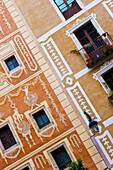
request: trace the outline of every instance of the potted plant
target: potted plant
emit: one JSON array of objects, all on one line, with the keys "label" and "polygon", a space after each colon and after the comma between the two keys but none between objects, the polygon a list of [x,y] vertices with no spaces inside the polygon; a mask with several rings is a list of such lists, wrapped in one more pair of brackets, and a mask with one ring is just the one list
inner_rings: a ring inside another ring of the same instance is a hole
[{"label": "potted plant", "polygon": [[104,48],[103,46],[102,52],[105,53],[109,53],[107,54],[111,53],[112,49],[113,51],[113,45],[107,44]]},{"label": "potted plant", "polygon": [[75,50],[71,50],[70,53],[73,53],[78,55],[79,54],[80,54],[78,50],[74,49]]},{"label": "potted plant", "polygon": [[83,160],[79,159],[75,162],[72,162],[67,165],[68,168],[69,166],[69,169],[67,170],[90,170],[86,167],[87,168],[83,167],[83,165],[82,161]]}]

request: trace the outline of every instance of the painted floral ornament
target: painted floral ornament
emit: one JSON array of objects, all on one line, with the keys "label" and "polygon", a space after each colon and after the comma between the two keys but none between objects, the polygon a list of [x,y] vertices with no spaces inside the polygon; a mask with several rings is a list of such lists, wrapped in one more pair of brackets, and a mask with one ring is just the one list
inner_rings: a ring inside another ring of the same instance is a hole
[{"label": "painted floral ornament", "polygon": [[5,74],[1,72],[0,73],[0,86],[3,86],[4,84],[7,80],[7,78]]},{"label": "painted floral ornament", "polygon": [[38,97],[36,93],[30,92],[28,92],[27,96],[24,97],[24,101],[27,105],[32,107],[37,104]]},{"label": "painted floral ornament", "polygon": [[24,135],[28,133],[30,130],[30,126],[27,122],[22,120],[22,121],[19,122],[17,126],[18,128],[18,130],[20,134],[24,134]]}]

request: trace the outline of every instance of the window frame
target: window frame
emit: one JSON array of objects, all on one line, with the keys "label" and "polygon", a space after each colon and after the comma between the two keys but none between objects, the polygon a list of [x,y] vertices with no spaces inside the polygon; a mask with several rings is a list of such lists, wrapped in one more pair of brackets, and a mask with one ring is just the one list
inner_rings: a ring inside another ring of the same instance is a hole
[{"label": "window frame", "polygon": [[[66,21],[65,17],[63,16],[62,12],[60,10],[54,1],[54,0],[49,0],[52,5],[57,13],[58,14],[62,21]],[[78,3],[78,5],[80,6],[81,10],[77,13],[75,15],[78,14],[79,12],[83,10],[84,6],[81,0],[76,0],[77,3]],[[70,19],[71,17],[69,18],[67,20]],[[72,17],[73,17],[73,16]]]},{"label": "window frame", "polygon": [[90,21],[100,35],[102,35],[104,32],[100,25],[99,24],[96,19],[93,15],[93,12],[90,16],[85,19],[75,26],[73,27],[69,30],[67,31],[69,32],[74,43],[78,49],[79,51],[82,47],[83,49],[83,47],[73,32],[74,32],[86,24],[90,22],[88,21]]},{"label": "window frame", "polygon": [[[4,145],[2,144],[2,141],[0,140],[0,144],[1,144],[0,149],[1,149],[4,155],[5,153],[10,152],[12,149],[16,148],[19,145],[19,142],[14,131],[9,121],[8,121],[2,124],[2,125],[0,125],[0,128],[4,127],[5,126],[8,125],[16,142],[17,143],[7,149],[4,148]],[[1,147],[2,146],[2,148]],[[4,149],[3,148],[4,148]]]},{"label": "window frame", "polygon": [[[46,129],[53,124],[52,121],[52,120],[49,115],[47,111],[47,110],[44,105],[42,106],[34,112],[30,114],[31,117],[35,125],[37,125],[37,127],[36,127],[39,132],[40,132]],[[32,116],[37,113],[38,115],[38,111],[42,110],[40,109],[44,109],[44,111],[46,115],[50,122],[50,123],[42,128],[39,128],[39,126],[34,117]]]},{"label": "window frame", "polygon": [[[29,110],[25,112],[24,113],[28,121],[30,122],[34,129],[38,137],[42,135],[40,134],[44,134],[42,133],[52,128],[53,126],[53,128],[56,127],[58,131],[57,125],[54,118],[53,117],[51,113],[51,111],[46,100],[44,100],[44,101],[40,103],[40,105],[31,111]],[[47,114],[49,118],[50,121],[51,119],[51,122],[48,127],[47,125],[46,127],[41,129],[42,130],[38,129],[38,127],[36,121],[33,119],[31,115],[37,111],[39,109],[43,107],[45,107],[45,108],[47,112]]]},{"label": "window frame", "polygon": [[[3,63],[8,73],[13,73],[19,69],[20,69],[21,65],[19,60],[16,54],[14,53],[13,53],[9,55],[3,59]],[[6,60],[11,57],[14,56],[19,66],[18,66],[12,70],[9,70],[9,69],[5,61]]]},{"label": "window frame", "polygon": [[19,165],[18,166],[16,165],[17,166],[13,169],[11,170],[21,170],[21,168],[22,168],[28,164],[30,166],[30,170],[32,170],[36,169],[36,168],[32,159],[31,157],[30,159]]},{"label": "window frame", "polygon": [[[8,78],[11,80],[11,75],[21,69],[24,69],[26,73],[25,67],[23,63],[23,62],[19,56],[15,45],[12,39],[11,41],[10,41],[6,44],[3,46],[4,47],[0,49],[0,57],[1,55],[0,61],[3,68]],[[19,66],[14,69],[10,71],[8,67],[5,62],[5,60],[9,58],[10,56],[14,55],[19,65]]]},{"label": "window frame", "polygon": [[71,147],[71,146],[67,138],[63,138],[65,139],[60,140],[60,142],[55,143],[55,144],[48,148],[44,151],[43,152],[44,156],[45,154],[46,159],[48,159],[51,164],[51,165],[54,170],[56,166],[58,168],[55,170],[59,170],[58,166],[57,166],[55,161],[54,160],[53,158],[52,160],[52,155],[49,153],[52,151],[55,149],[56,149],[61,146],[64,145],[64,147],[66,150],[69,156],[73,163],[73,161],[76,161],[76,159],[70,147]]},{"label": "window frame", "polygon": [[[111,90],[105,81],[102,76],[102,75],[108,71],[112,68],[113,68],[113,63],[110,63],[110,64],[106,66],[100,70],[96,73],[95,72],[95,77],[96,75],[97,79],[100,83],[103,88],[108,95],[109,95],[109,93]],[[106,88],[104,84],[106,84],[107,86],[107,90]]]},{"label": "window frame", "polygon": [[28,170],[32,170],[30,164],[28,163],[24,165],[17,170],[24,170],[21,168],[25,168],[28,167],[30,169]]},{"label": "window frame", "polygon": [[[56,169],[57,170],[59,170],[59,168],[52,154],[52,152],[63,146],[64,146],[64,148],[69,156],[72,162],[72,160],[70,154],[70,153],[66,147],[65,143],[64,142],[60,144],[49,151],[48,152],[51,158]],[[66,167],[65,169],[67,169]]]}]

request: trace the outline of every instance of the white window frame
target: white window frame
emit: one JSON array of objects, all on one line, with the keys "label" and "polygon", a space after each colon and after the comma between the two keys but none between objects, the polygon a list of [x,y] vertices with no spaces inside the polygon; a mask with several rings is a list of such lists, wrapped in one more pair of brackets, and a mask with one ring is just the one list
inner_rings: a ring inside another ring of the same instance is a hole
[{"label": "white window frame", "polygon": [[[97,79],[100,83],[105,91],[109,95],[109,93],[112,90],[108,87],[107,83],[105,81],[102,76],[103,74],[110,70],[110,69],[113,68],[113,63],[111,63],[103,68],[101,70],[94,74],[96,75]],[[107,90],[105,86],[105,85],[107,86]],[[104,84],[106,84],[104,85]]]},{"label": "white window frame", "polygon": [[[53,117],[49,107],[46,101],[42,101],[44,102],[41,102],[39,106],[31,111],[29,109],[28,111],[24,113],[26,117],[33,127],[38,137],[40,136],[40,134],[50,129],[50,128],[55,126],[56,128],[57,126],[57,125]],[[32,115],[33,114],[37,112],[37,110],[40,110],[41,108],[45,108],[46,110],[47,115],[50,121],[50,122],[51,123],[44,127],[45,128],[39,129],[39,128],[37,124]]]},{"label": "white window frame", "polygon": [[50,152],[51,152],[63,145],[67,152],[69,156],[73,163],[73,161],[76,161],[76,159],[73,153],[71,147],[70,149],[71,146],[67,138],[65,138],[59,142],[56,143],[44,151],[43,152],[46,158],[51,164],[54,170],[59,170],[59,169],[55,161]]},{"label": "white window frame", "polygon": [[25,167],[29,165],[29,169],[31,170],[35,170],[36,168],[32,159],[30,159],[26,161],[18,166],[17,166],[12,170],[20,170]]},{"label": "white window frame", "polygon": [[[4,123],[2,125],[0,125],[0,128],[4,127],[4,126],[8,125],[16,142],[16,144],[7,149],[5,149],[0,139],[0,144],[2,145],[0,147],[3,153],[4,154],[12,150],[12,149],[16,148],[19,145],[19,142],[14,131],[13,131],[12,127],[9,121],[7,121],[6,123]],[[4,148],[4,149],[3,148]],[[3,150],[2,149],[3,149]]]},{"label": "white window frame", "polygon": [[[13,41],[12,40],[8,43],[3,45],[3,46],[0,50],[0,61],[3,68],[8,78],[9,77],[10,79],[10,75],[16,72],[21,69],[25,69],[25,67],[17,52],[16,48]],[[5,60],[12,56],[13,55],[14,55],[19,65],[19,66],[10,71],[6,63],[5,64]]]},{"label": "white window frame", "polygon": [[[14,53],[11,54],[5,57],[2,61],[8,73],[13,73],[19,69],[20,69],[21,65],[21,64],[16,54]],[[18,66],[12,70],[10,71],[5,61],[7,59],[11,57],[12,56],[13,56],[14,54],[14,56],[17,61],[19,65],[20,66]]]},{"label": "white window frame", "polygon": [[32,170],[29,163],[28,163],[24,165],[17,170],[22,170],[24,168],[29,167],[30,170]]},{"label": "white window frame", "polygon": [[[62,21],[66,21],[66,20],[62,13],[54,1],[55,0],[49,0],[52,5],[59,16]],[[84,6],[81,0],[76,0],[81,9],[85,8],[84,7]],[[77,13],[78,14],[80,11]],[[75,13],[75,15],[76,15],[76,14]],[[70,16],[70,18],[71,18],[71,17]]]},{"label": "white window frame", "polygon": [[[39,132],[40,132],[46,129],[50,126],[53,124],[51,123],[53,123],[51,118],[47,111],[46,107],[44,105],[42,106],[30,114],[31,118],[35,125],[37,125],[36,127],[38,131]],[[38,111],[42,110],[43,109],[48,118],[50,122],[50,123],[41,129],[40,129],[34,117],[33,116],[34,114],[38,114]]]},{"label": "white window frame", "polygon": [[91,22],[100,35],[101,35],[105,32],[103,30],[97,21],[93,16],[93,14],[90,15],[90,16],[85,19],[77,25],[74,27],[73,27],[69,30],[68,30],[71,35],[71,37],[73,41],[78,49],[79,50],[83,47],[80,43],[76,36],[75,36],[73,32],[82,27],[82,26],[90,21],[91,21]]},{"label": "white window frame", "polygon": [[[68,150],[64,142],[60,144],[49,151],[48,152],[53,163],[56,170],[59,170],[59,166],[58,168],[56,161],[55,163],[54,157],[53,157],[51,152],[52,152],[61,147],[61,146],[65,146],[64,147],[69,156],[72,162],[72,158],[69,151]],[[66,167],[65,169],[67,169]]]}]

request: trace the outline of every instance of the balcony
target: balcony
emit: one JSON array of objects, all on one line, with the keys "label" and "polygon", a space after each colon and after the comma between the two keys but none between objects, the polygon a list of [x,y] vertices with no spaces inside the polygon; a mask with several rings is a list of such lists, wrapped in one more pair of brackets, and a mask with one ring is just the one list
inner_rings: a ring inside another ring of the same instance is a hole
[{"label": "balcony", "polygon": [[92,41],[91,41],[83,46],[84,47],[80,49],[79,52],[83,60],[87,66],[88,68],[95,67],[95,66],[100,64],[106,60],[111,57],[110,53],[113,53],[113,40],[110,35],[107,32],[103,34]]}]

